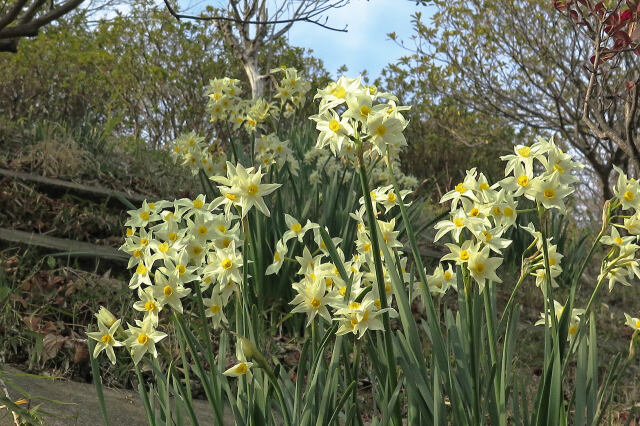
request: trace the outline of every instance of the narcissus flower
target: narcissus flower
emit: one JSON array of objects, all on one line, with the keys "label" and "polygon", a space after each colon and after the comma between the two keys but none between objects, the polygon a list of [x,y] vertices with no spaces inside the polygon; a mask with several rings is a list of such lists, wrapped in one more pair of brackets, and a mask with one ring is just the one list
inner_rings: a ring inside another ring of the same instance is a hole
[{"label": "narcissus flower", "polygon": [[490,280],[499,283],[503,281],[496,275],[496,269],[502,264],[503,259],[498,257],[490,258],[489,255],[489,247],[486,246],[480,250],[476,248],[470,250],[469,259],[467,265],[471,275],[478,284],[481,292],[483,291],[486,280]]},{"label": "narcissus flower", "polygon": [[151,222],[157,221],[160,217],[155,210],[151,208],[150,204],[145,200],[141,208],[136,210],[130,210],[127,212],[130,217],[125,224],[125,226],[135,227],[138,228],[147,226]]},{"label": "narcissus flower", "polygon": [[523,195],[530,200],[535,200],[535,194],[533,190],[534,186],[533,183],[534,179],[540,179],[533,176],[533,172],[526,170],[524,166],[518,163],[514,167],[514,176],[508,176],[500,181],[500,186],[509,192],[513,194],[514,197],[518,197]]},{"label": "narcissus flower", "polygon": [[163,309],[163,304],[156,299],[153,294],[154,290],[153,287],[148,287],[144,289],[138,287],[138,296],[140,300],[134,303],[133,308],[138,311],[144,312],[144,319],[149,318],[153,325],[157,327],[158,321],[158,313]]},{"label": "narcissus flower", "polygon": [[229,377],[238,377],[246,374],[250,374],[250,368],[252,368],[254,364],[253,362],[245,361],[237,364],[226,370],[222,374]]},{"label": "narcissus flower", "polygon": [[634,179],[628,179],[625,173],[621,169],[616,166],[612,166],[619,174],[614,191],[614,193],[621,204],[623,209],[631,209],[640,210],[640,184]]},{"label": "narcissus flower", "polygon": [[109,328],[116,322],[117,318],[106,308],[102,306],[101,306],[99,310],[95,315],[98,321],[98,322],[103,324],[108,328]]},{"label": "narcissus flower", "polygon": [[453,288],[457,290],[456,274],[454,272],[451,264],[448,264],[448,268],[445,270],[441,263],[434,271],[432,275],[427,275],[427,282],[429,290],[432,294],[445,294],[449,288]]},{"label": "narcissus flower", "polygon": [[168,305],[179,313],[183,313],[183,309],[181,299],[188,295],[191,291],[191,289],[183,287],[175,278],[168,278],[159,272],[156,272],[155,277],[155,284],[153,287],[153,295],[160,303]]},{"label": "narcissus flower", "polygon": [[281,239],[276,244],[276,249],[274,254],[273,263],[266,269],[265,275],[277,274],[282,266],[283,264],[288,250],[286,245]]},{"label": "narcissus flower", "polygon": [[640,329],[640,319],[635,317],[632,317],[626,313],[625,314],[625,324],[630,327],[635,331],[639,331]]},{"label": "narcissus flower", "polygon": [[500,159],[508,162],[505,168],[505,175],[507,175],[518,166],[522,167],[527,174],[533,174],[533,160],[540,157],[542,150],[540,144],[535,144],[531,146],[519,145],[514,146],[514,154],[501,156]]},{"label": "narcissus flower", "polygon": [[448,233],[451,233],[451,237],[454,241],[458,241],[463,230],[468,228],[473,234],[480,232],[486,223],[486,219],[481,218],[467,215],[462,208],[452,213],[452,217],[451,220],[443,220],[437,223],[434,227],[437,231],[434,241],[437,241]]},{"label": "narcissus flower", "polygon": [[213,322],[213,327],[215,328],[219,327],[221,322],[227,324],[228,322],[223,310],[224,305],[220,295],[214,292],[211,298],[203,298],[203,303],[207,308],[205,312],[206,317],[212,318]]},{"label": "narcissus flower", "polygon": [[340,322],[340,326],[336,332],[337,335],[352,333],[358,335],[358,338],[362,338],[367,330],[384,330],[382,321],[380,317],[384,312],[388,312],[390,317],[397,317],[397,313],[393,308],[379,309],[380,301],[376,300],[373,293],[368,293],[361,302],[351,301],[348,305],[336,310],[336,316],[335,320]]},{"label": "narcissus flower", "polygon": [[227,248],[217,249],[210,255],[209,264],[204,268],[203,273],[205,277],[210,277],[218,282],[226,283],[227,281],[242,282],[242,276],[241,269],[243,265],[243,259],[241,254],[236,250],[235,243],[233,240]]},{"label": "narcissus flower", "polygon": [[[610,236],[604,236],[600,239],[602,244],[616,246],[622,250],[626,246],[630,244],[636,247],[632,247],[634,252],[638,247],[633,243],[637,241],[637,236],[628,236],[622,237],[615,226],[611,227],[611,232]],[[629,249],[625,249],[625,251],[630,251]]]},{"label": "narcissus flower", "polygon": [[155,358],[157,358],[157,353],[156,344],[167,336],[166,334],[155,330],[150,318],[143,321],[136,320],[137,327],[130,325],[127,331],[129,337],[124,341],[124,345],[130,348],[134,364],[138,364],[139,362],[146,353],[150,353]]},{"label": "narcissus flower", "polygon": [[445,245],[450,249],[450,253],[444,256],[440,261],[445,261],[449,260],[453,261],[458,265],[468,263],[472,252],[476,250],[471,239],[463,242],[461,246],[454,244],[449,243]]},{"label": "narcissus flower", "polygon": [[560,173],[555,172],[549,176],[534,179],[531,185],[531,190],[536,200],[540,203],[547,209],[557,209],[562,213],[566,213],[566,208],[563,199],[575,191],[574,189],[565,184],[562,184],[560,180]]},{"label": "narcissus flower", "polygon": [[406,146],[406,140],[403,134],[405,123],[399,119],[388,115],[385,110],[369,115],[367,121],[368,134],[371,142],[380,155],[386,155],[386,144],[399,147]]},{"label": "narcissus flower", "polygon": [[316,121],[316,129],[320,131],[316,144],[316,148],[321,149],[328,145],[335,156],[342,150],[342,146],[349,142],[349,136],[353,134],[353,128],[346,117],[342,118],[334,111],[329,111],[321,114],[311,116],[310,119]]},{"label": "narcissus flower", "polygon": [[319,225],[314,223],[307,219],[307,223],[303,226],[294,218],[288,214],[285,214],[285,222],[288,229],[282,237],[282,241],[285,243],[293,238],[297,238],[300,243],[303,239],[306,232],[312,229],[319,228]]},{"label": "narcissus flower", "polygon": [[481,231],[477,231],[473,234],[476,236],[477,240],[481,242],[485,245],[491,250],[498,254],[501,254],[503,249],[509,246],[512,241],[501,237],[502,233],[504,232],[504,228],[494,228],[492,229],[485,229]]},{"label": "narcissus flower", "polygon": [[[580,315],[584,314],[585,310],[583,309],[574,308],[571,313],[570,318],[570,323],[568,331],[568,340],[571,341],[576,334],[578,330],[580,321]],[[536,326],[548,324],[549,328],[553,326],[553,322],[551,318],[548,318],[545,313],[541,313],[540,318],[535,324]],[[559,321],[562,315],[565,308],[562,304],[555,300],[554,301],[554,314]]]},{"label": "narcissus flower", "polygon": [[291,312],[294,313],[299,312],[307,314],[308,319],[307,326],[311,324],[316,315],[319,315],[330,322],[331,316],[327,308],[329,300],[326,296],[326,285],[323,280],[304,279],[302,282],[294,284],[293,287],[298,293],[290,303],[295,306]]},{"label": "narcissus flower", "polygon": [[474,193],[477,184],[476,179],[476,169],[474,168],[467,171],[464,180],[456,185],[453,190],[446,193],[440,200],[441,204],[451,200],[451,211],[455,210],[459,201],[464,197],[474,201],[479,201]]},{"label": "narcissus flower", "polygon": [[241,207],[241,216],[244,218],[250,209],[254,206],[266,216],[270,216],[270,213],[262,197],[270,194],[282,185],[280,184],[261,184],[262,175],[260,166],[257,171],[253,167],[245,168],[239,163],[234,167],[230,162],[227,162],[227,177],[215,176],[210,178],[223,186],[220,189],[224,195],[213,202],[214,206],[222,204],[225,198],[230,200]]},{"label": "narcissus flower", "polygon": [[116,359],[113,347],[123,346],[123,343],[115,340],[115,336],[120,326],[121,320],[117,320],[108,328],[102,321],[98,321],[99,332],[88,332],[87,336],[92,339],[97,341],[93,354],[93,358],[97,358],[101,351],[105,351],[112,364],[116,364]]}]

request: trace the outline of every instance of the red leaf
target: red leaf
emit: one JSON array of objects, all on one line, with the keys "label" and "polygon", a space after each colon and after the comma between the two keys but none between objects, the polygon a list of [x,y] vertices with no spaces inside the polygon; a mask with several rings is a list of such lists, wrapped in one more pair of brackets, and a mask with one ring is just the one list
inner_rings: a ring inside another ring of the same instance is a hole
[{"label": "red leaf", "polygon": [[623,49],[628,46],[631,42],[631,40],[628,34],[623,31],[618,31],[612,36],[615,38],[615,42],[613,48],[614,50],[618,50]]},{"label": "red leaf", "polygon": [[554,0],[553,3],[554,7],[559,11],[562,12],[566,11],[568,7],[567,2],[566,2],[562,0]]},{"label": "red leaf", "polygon": [[605,19],[604,24],[610,27],[612,27],[618,24],[619,20],[618,13],[614,11]]},{"label": "red leaf", "polygon": [[620,22],[623,22],[631,18],[632,16],[632,11],[628,9],[624,11],[623,11],[620,16],[619,18]]},{"label": "red leaf", "polygon": [[570,18],[575,22],[578,22],[580,19],[579,14],[574,10],[570,10],[569,13]]}]

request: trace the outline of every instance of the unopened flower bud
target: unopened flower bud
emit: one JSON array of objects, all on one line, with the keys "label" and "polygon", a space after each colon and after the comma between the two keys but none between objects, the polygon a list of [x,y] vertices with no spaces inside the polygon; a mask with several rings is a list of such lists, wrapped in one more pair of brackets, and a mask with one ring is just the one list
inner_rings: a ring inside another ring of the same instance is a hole
[{"label": "unopened flower bud", "polygon": [[109,328],[115,323],[117,319],[109,310],[104,307],[101,306],[98,313],[95,314],[95,315],[99,322],[103,323],[107,328]]}]

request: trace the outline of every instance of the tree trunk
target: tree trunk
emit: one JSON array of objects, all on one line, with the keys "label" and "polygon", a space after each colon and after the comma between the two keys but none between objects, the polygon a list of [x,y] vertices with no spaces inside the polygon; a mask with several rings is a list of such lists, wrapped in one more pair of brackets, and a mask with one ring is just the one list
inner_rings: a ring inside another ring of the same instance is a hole
[{"label": "tree trunk", "polygon": [[248,78],[251,88],[252,99],[260,98],[264,96],[264,79],[261,78],[260,70],[258,65],[258,61],[257,54],[251,54],[250,56],[246,57],[243,63],[244,68]]}]

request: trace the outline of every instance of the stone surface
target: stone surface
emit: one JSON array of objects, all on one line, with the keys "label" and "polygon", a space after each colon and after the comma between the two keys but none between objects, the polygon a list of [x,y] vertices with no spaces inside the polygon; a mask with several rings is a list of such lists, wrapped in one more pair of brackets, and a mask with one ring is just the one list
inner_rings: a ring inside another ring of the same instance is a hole
[{"label": "stone surface", "polygon": [[[50,426],[91,426],[104,424],[95,388],[92,384],[80,383],[66,380],[62,380],[25,376],[22,372],[5,366],[3,369],[10,374],[9,379],[29,393],[32,398],[29,402],[32,407],[41,403],[41,409],[51,414],[43,418],[43,424]],[[142,426],[147,425],[146,417],[143,404],[137,392],[127,390],[105,389],[104,393],[106,405],[111,425],[118,426]],[[213,425],[215,420],[207,401],[197,400],[194,403],[196,415],[200,425]],[[13,425],[13,419],[4,407],[0,412],[0,425]],[[14,401],[23,396],[9,387],[9,393]],[[226,416],[225,424],[234,425],[230,411]],[[184,424],[191,424],[185,412],[184,417]],[[63,404],[48,401],[38,397],[64,402]]]}]

